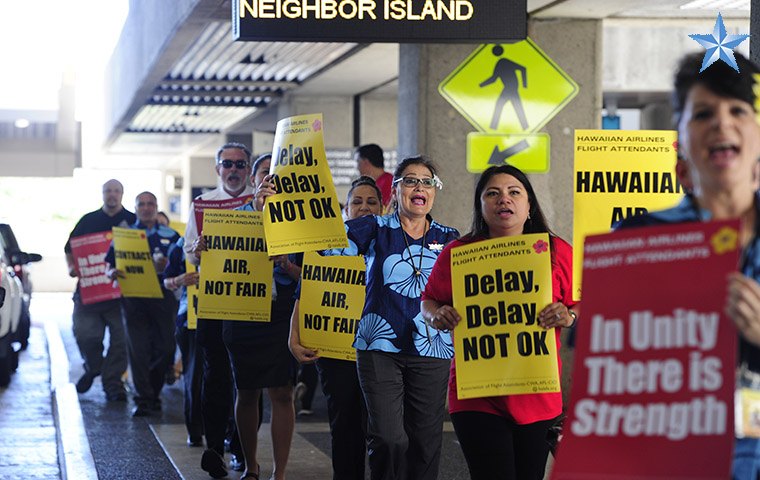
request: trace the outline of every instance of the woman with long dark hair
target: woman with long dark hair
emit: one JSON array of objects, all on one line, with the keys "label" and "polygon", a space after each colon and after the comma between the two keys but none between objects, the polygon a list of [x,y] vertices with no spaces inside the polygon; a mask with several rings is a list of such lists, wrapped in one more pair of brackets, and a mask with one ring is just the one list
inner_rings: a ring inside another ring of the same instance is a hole
[{"label": "woman with long dark hair", "polygon": [[[474,197],[472,227],[469,233],[448,245],[443,251],[436,262],[422,297],[422,314],[426,322],[438,331],[446,332],[453,331],[462,318],[453,306],[450,258],[452,248],[489,239],[533,233],[548,233],[550,240],[552,272],[552,302],[539,312],[539,324],[546,329],[572,326],[577,315],[572,297],[572,247],[550,230],[528,177],[514,166],[504,165],[491,167],[482,174],[477,184]],[[499,479],[542,480],[549,451],[547,436],[549,429],[562,411],[562,393],[546,393],[496,396],[459,400],[457,396],[456,365],[452,361],[449,384],[449,412],[473,480]],[[557,330],[557,352],[560,347],[559,334]],[[557,369],[562,369],[558,359]]]}]

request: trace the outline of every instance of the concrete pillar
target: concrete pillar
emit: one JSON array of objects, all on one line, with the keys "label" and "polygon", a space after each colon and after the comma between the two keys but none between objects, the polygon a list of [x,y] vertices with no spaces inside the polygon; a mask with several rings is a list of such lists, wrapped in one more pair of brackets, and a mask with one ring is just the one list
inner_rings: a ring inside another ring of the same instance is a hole
[{"label": "concrete pillar", "polygon": [[750,7],[750,59],[757,64],[760,64],[760,0],[751,0]]},{"label": "concrete pillar", "polygon": [[[438,163],[445,186],[437,197],[433,215],[439,222],[459,228],[464,233],[470,224],[474,186],[478,176],[466,171],[466,135],[476,130],[437,92],[437,87],[478,45],[400,45],[399,86],[399,160],[409,155],[426,154]],[[579,84],[580,92],[543,130],[551,136],[551,167],[548,174],[531,175],[531,180],[552,228],[565,239],[572,240],[573,133],[576,128],[599,128],[602,103],[601,81],[602,35],[601,20],[543,19],[529,22],[529,35],[553,60]]]},{"label": "concrete pillar", "polygon": [[653,103],[643,107],[641,111],[641,121],[640,126],[642,130],[669,130],[673,129],[672,120],[672,107],[667,103]]},{"label": "concrete pillar", "polygon": [[440,223],[458,228],[463,234],[467,231],[471,216],[471,205],[476,176],[466,171],[466,135],[475,129],[437,92],[437,86],[478,46],[473,44],[460,45],[438,44],[401,44],[400,49],[399,67],[398,130],[398,160],[418,154],[426,155],[438,164],[444,187],[437,195],[432,215]]}]

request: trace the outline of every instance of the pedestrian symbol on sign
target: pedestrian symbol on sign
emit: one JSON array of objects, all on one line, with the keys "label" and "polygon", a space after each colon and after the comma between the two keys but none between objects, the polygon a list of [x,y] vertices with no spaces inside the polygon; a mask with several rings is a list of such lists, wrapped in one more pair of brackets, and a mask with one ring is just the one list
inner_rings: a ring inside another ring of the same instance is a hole
[{"label": "pedestrian symbol on sign", "polygon": [[[481,88],[489,85],[499,80],[503,87],[496,103],[490,125],[490,129],[498,130],[499,122],[504,108],[507,102],[511,102],[523,130],[528,130],[528,123],[519,94],[518,73],[521,78],[523,88],[527,88],[527,71],[525,67],[506,58],[499,58],[494,68],[493,73],[489,78],[479,84]],[[492,49],[493,56],[501,57],[504,51],[502,45],[495,45]]]},{"label": "pedestrian symbol on sign", "polygon": [[537,132],[578,93],[578,85],[530,39],[514,43],[499,45],[481,45],[439,84],[439,92],[453,106],[480,132],[492,134],[497,133],[523,134]]}]

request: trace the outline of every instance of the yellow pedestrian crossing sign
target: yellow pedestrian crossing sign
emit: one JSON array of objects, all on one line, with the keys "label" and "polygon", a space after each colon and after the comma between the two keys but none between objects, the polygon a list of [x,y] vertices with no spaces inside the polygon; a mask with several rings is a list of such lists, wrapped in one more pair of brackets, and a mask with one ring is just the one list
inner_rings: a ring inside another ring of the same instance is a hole
[{"label": "yellow pedestrian crossing sign", "polygon": [[474,173],[481,173],[491,166],[507,164],[512,165],[527,173],[545,173],[549,172],[550,146],[549,135],[545,133],[523,134],[488,134],[472,132],[467,135],[467,171]]},{"label": "yellow pedestrian crossing sign", "polygon": [[516,43],[483,45],[478,48],[439,84],[439,92],[453,106],[476,128],[483,133],[532,133],[538,131],[578,93],[578,85],[529,38]]}]

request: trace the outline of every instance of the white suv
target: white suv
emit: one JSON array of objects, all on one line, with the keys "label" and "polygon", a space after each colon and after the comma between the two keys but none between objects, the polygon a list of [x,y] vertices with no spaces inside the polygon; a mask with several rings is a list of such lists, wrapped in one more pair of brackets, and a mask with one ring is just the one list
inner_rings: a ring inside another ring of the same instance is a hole
[{"label": "white suv", "polygon": [[23,295],[23,287],[20,280],[12,269],[0,261],[0,286],[5,292],[5,301],[0,304],[0,387],[8,386],[12,373],[18,368],[18,351],[21,345],[17,340],[17,332],[21,315]]}]

